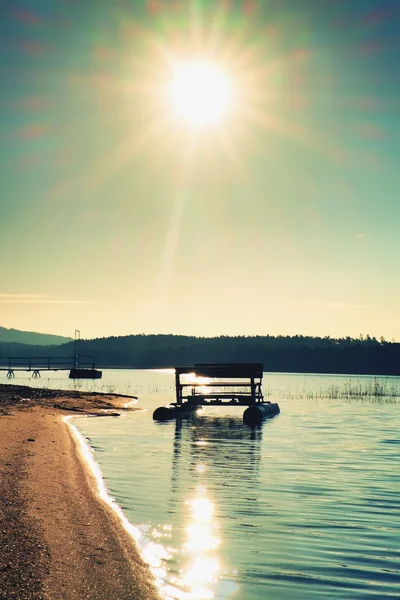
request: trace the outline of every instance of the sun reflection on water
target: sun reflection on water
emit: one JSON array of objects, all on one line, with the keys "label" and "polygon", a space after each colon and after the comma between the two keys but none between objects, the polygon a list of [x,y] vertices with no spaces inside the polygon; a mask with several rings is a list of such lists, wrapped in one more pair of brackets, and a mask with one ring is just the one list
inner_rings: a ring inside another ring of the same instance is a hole
[{"label": "sun reflection on water", "polygon": [[[169,600],[212,600],[215,596],[215,588],[220,572],[220,564],[216,551],[221,541],[217,535],[218,527],[214,517],[214,504],[208,496],[206,486],[198,485],[195,497],[186,500],[185,505],[187,509],[187,524],[184,530],[184,537],[181,543],[174,547],[169,546],[173,525],[165,524],[157,528],[153,528],[146,534],[147,542],[143,548],[143,557],[150,566],[163,593],[165,598]],[[175,563],[179,554],[181,567],[175,576],[172,575],[167,563]]]},{"label": "sun reflection on water", "polygon": [[202,486],[198,491],[198,496],[188,501],[190,509],[190,522],[186,528],[186,532],[188,537],[183,549],[188,559],[187,565],[182,571],[180,584],[189,590],[189,598],[195,600],[209,600],[215,596],[210,586],[216,581],[219,568],[219,560],[212,554],[221,541],[215,535],[216,525],[213,518],[214,514],[214,504],[206,495],[206,491]]}]

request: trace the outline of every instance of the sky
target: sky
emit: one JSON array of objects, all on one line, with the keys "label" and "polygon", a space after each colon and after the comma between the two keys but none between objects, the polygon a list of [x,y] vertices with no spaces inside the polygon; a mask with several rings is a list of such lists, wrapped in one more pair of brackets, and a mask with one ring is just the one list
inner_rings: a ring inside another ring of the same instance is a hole
[{"label": "sky", "polygon": [[[204,336],[233,335],[308,335],[337,337],[367,335],[400,341],[400,169],[400,2],[396,0],[187,0],[2,0],[0,10],[0,326],[72,336],[77,328],[83,338],[142,333],[174,333]],[[232,86],[231,106],[221,120],[196,128],[173,110],[168,93],[176,65],[195,60],[221,65]]]}]

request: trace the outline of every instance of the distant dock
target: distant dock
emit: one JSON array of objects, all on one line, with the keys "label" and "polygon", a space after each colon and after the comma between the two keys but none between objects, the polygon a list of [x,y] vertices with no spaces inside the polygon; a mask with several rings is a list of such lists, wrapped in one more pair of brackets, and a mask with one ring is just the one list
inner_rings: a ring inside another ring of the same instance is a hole
[{"label": "distant dock", "polygon": [[0,357],[0,371],[6,372],[6,377],[10,379],[15,377],[15,372],[27,372],[31,373],[33,378],[40,378],[43,371],[70,371],[69,377],[75,379],[98,379],[102,377],[102,371],[96,370],[97,358],[92,356],[79,356],[79,364],[74,358],[62,357]]}]

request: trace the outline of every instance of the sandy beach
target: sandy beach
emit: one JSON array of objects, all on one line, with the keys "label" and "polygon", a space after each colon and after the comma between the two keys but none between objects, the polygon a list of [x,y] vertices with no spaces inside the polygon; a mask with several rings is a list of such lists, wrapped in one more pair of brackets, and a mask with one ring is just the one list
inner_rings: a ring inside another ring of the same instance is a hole
[{"label": "sandy beach", "polygon": [[99,497],[95,479],[80,455],[79,450],[64,417],[69,414],[104,414],[104,410],[118,410],[130,399],[111,395],[41,390],[18,386],[0,385],[0,598],[20,600],[79,600],[83,599],[100,600],[155,600],[160,598],[148,567],[141,558],[135,542],[124,529],[114,511]]}]

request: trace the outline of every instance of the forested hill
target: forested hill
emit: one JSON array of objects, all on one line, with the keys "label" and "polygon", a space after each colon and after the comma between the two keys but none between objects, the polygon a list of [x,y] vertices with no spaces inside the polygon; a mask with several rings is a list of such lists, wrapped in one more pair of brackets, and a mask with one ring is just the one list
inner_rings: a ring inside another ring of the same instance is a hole
[{"label": "forested hill", "polygon": [[[99,368],[113,367],[130,368],[160,368],[189,365],[199,362],[263,362],[265,371],[286,372],[342,373],[400,375],[400,343],[392,343],[370,337],[355,339],[349,337],[340,339],[308,337],[304,336],[274,336],[200,338],[177,335],[129,335],[131,336],[102,338],[80,341],[80,354],[97,356]],[[0,343],[0,356],[70,356],[72,361],[74,342],[58,346],[36,346]]]},{"label": "forested hill", "polygon": [[66,343],[73,338],[61,336],[27,331],[6,328],[0,326],[0,342],[42,345],[53,345]]}]

